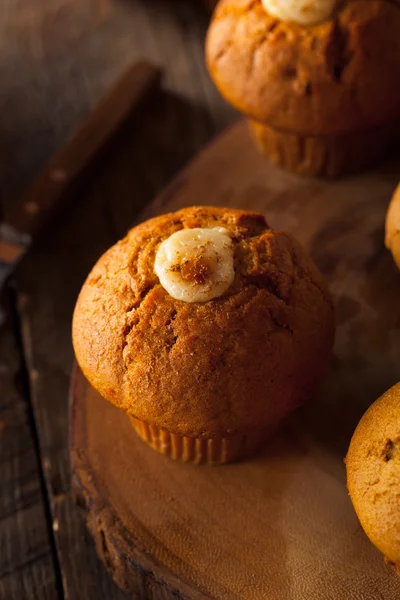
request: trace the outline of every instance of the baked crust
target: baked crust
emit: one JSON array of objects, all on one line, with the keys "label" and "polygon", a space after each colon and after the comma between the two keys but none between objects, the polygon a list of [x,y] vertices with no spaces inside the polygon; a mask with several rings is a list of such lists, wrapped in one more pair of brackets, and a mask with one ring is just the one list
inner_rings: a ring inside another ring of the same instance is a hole
[{"label": "baked crust", "polygon": [[260,0],[220,0],[208,32],[206,47],[206,57],[209,70],[222,95],[235,107],[247,116],[282,131],[304,135],[330,135],[373,128],[400,119],[400,5],[393,0],[347,0],[331,20],[312,26],[305,26],[291,22],[282,22],[267,14]]},{"label": "baked crust", "polygon": [[400,184],[394,194],[388,209],[386,220],[386,236],[385,240],[386,246],[391,252],[398,267],[400,270]]},{"label": "baked crust", "polygon": [[[127,236],[102,256],[88,277],[80,293],[73,319],[73,341],[77,360],[90,383],[106,398],[136,418],[176,434],[218,436],[273,427],[287,413],[309,397],[323,374],[332,349],[334,328],[332,300],[321,274],[302,248],[287,232],[271,230],[262,215],[238,210],[206,207],[193,207],[152,219],[131,230]],[[229,230],[234,243],[235,279],[231,287],[220,297],[205,303],[187,303],[175,300],[164,290],[154,272],[155,255],[160,243],[181,228],[221,226]]]},{"label": "baked crust", "polygon": [[400,383],[389,390],[369,408],[361,420],[353,436],[346,459],[348,488],[355,510],[366,533],[372,542],[385,556],[387,560],[400,571],[400,414]]}]

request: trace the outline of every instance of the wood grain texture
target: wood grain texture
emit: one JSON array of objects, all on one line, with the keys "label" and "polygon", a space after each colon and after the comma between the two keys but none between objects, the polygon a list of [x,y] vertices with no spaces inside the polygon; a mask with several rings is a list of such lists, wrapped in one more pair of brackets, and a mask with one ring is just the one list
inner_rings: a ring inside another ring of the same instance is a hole
[{"label": "wood grain texture", "polygon": [[316,398],[285,423],[278,435],[255,460],[219,468],[200,468],[172,462],[151,450],[133,432],[127,417],[92,390],[78,370],[72,395],[72,452],[75,485],[102,559],[120,586],[133,592],[138,564],[169,590],[189,598],[296,600],[321,600],[341,598],[348,600],[396,600],[400,594],[400,581],[363,534],[347,495],[343,460],[351,434],[368,405],[400,378],[400,314],[398,308],[400,278],[389,253],[383,247],[383,231],[385,211],[398,178],[399,158],[371,173],[333,183],[301,179],[272,167],[258,154],[244,122],[230,129],[175,179],[141,217],[202,203],[263,211],[272,227],[289,229],[304,243],[328,278],[336,298],[338,330],[333,364],[329,375]]},{"label": "wood grain texture", "polygon": [[59,600],[48,527],[43,506],[43,492],[40,479],[38,459],[36,455],[27,402],[22,391],[15,386],[19,377],[20,357],[11,326],[7,325],[3,328],[0,340],[0,577],[0,598],[6,600],[23,600],[36,597],[45,600]]}]

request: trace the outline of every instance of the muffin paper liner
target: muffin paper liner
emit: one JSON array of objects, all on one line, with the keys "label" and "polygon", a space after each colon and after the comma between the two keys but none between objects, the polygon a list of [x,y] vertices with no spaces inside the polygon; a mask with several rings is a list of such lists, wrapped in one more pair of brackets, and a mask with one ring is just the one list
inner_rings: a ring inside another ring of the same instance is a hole
[{"label": "muffin paper liner", "polygon": [[167,457],[189,463],[198,464],[220,465],[240,459],[250,454],[261,440],[260,434],[252,436],[240,434],[224,437],[190,437],[171,433],[166,430],[148,424],[129,415],[133,427],[138,435],[155,450]]},{"label": "muffin paper liner", "polygon": [[306,136],[279,131],[265,124],[249,119],[250,130],[261,152],[267,156],[275,164],[298,174],[312,176],[321,176],[331,178],[362,170],[370,166],[381,158],[389,149],[400,132],[391,124],[387,124],[364,131],[324,136]]}]

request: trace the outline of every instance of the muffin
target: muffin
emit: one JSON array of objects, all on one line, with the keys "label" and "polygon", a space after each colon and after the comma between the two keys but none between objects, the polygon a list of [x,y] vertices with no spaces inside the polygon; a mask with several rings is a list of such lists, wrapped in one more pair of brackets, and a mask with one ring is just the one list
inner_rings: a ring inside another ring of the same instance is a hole
[{"label": "muffin", "polygon": [[333,177],[365,168],[381,157],[393,142],[400,136],[400,12],[396,3],[385,0],[220,0],[213,16],[206,41],[206,59],[211,76],[224,98],[246,116],[259,147],[274,163],[300,174]]},{"label": "muffin", "polygon": [[385,555],[386,561],[400,573],[400,384],[396,384],[372,405],[361,420],[352,438],[346,460],[348,489],[356,512],[362,526],[372,543]]},{"label": "muffin", "polygon": [[400,184],[394,194],[387,213],[386,222],[386,234],[385,243],[388,250],[390,250],[399,269],[400,269]]},{"label": "muffin", "polygon": [[89,382],[105,398],[126,412],[139,435],[155,449],[167,456],[197,463],[219,464],[247,455],[269,431],[273,430],[284,416],[308,399],[322,377],[332,349],[334,330],[332,300],[321,274],[302,248],[288,232],[271,230],[262,215],[245,211],[207,207],[193,207],[152,219],[132,229],[127,236],[102,256],[88,277],[79,295],[73,318],[73,342],[78,363]]}]

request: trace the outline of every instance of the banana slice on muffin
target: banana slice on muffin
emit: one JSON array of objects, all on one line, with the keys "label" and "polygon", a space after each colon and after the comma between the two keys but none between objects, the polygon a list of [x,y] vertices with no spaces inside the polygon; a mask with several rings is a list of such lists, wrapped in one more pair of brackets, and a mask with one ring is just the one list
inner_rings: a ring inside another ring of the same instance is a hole
[{"label": "banana slice on muffin", "polygon": [[155,272],[159,278],[161,284],[173,298],[188,302],[204,302],[220,296],[229,288],[235,277],[234,267],[233,244],[228,232],[225,228],[195,228],[182,230],[173,234],[163,242],[157,252],[155,262]]},{"label": "banana slice on muffin", "polygon": [[267,13],[276,18],[283,21],[290,21],[306,25],[312,25],[331,18],[335,11],[338,5],[338,0],[262,0],[262,3]]},{"label": "banana slice on muffin", "polygon": [[370,540],[384,555],[387,561],[400,573],[400,382],[388,391],[370,407],[361,420],[352,438],[346,460],[348,489],[356,512],[362,526]]},{"label": "banana slice on muffin", "polygon": [[399,269],[400,269],[400,184],[394,194],[388,209],[386,220],[386,233],[385,242],[387,249],[391,251],[393,257]]},{"label": "banana slice on muffin", "polygon": [[73,341],[77,359],[90,384],[106,398],[128,414],[136,431],[153,447],[165,455],[193,462],[217,464],[246,455],[266,433],[275,428],[282,418],[310,397],[324,373],[333,346],[334,324],[332,300],[325,281],[309,256],[289,233],[271,229],[262,215],[245,211],[207,207],[193,207],[152,219],[134,228],[99,260],[81,290],[73,318]]}]

